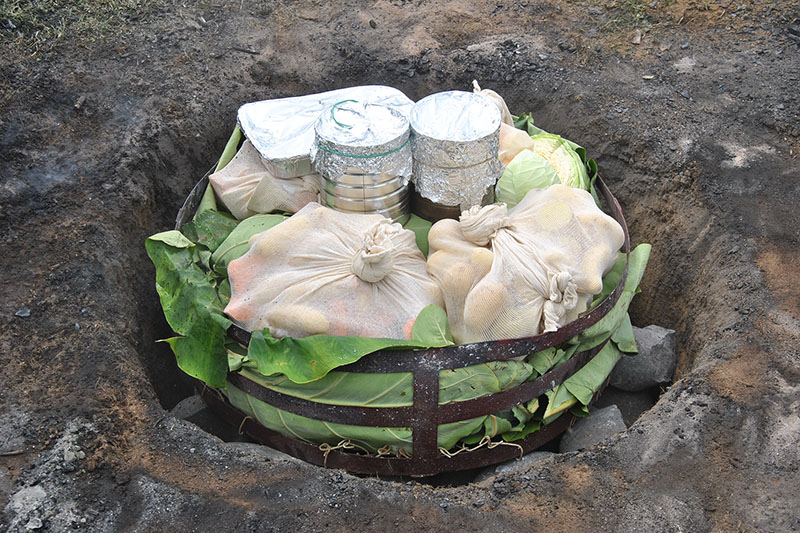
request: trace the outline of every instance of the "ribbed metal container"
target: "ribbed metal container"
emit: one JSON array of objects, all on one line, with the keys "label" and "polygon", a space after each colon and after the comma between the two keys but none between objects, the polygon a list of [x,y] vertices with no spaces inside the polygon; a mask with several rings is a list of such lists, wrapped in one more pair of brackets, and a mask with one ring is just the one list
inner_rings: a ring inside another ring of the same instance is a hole
[{"label": "ribbed metal container", "polygon": [[313,155],[314,167],[321,177],[322,198],[325,205],[341,211],[384,215],[396,222],[404,223],[410,216],[408,183],[411,173],[411,149],[408,142],[410,133],[408,120],[400,112],[385,105],[363,103],[350,100],[338,103],[322,114],[315,127],[316,139]]},{"label": "ribbed metal container", "polygon": [[502,174],[504,167],[497,157],[499,146],[499,134],[501,115],[498,108],[481,95],[460,91],[449,91],[431,95],[417,102],[411,112],[411,139],[413,158],[413,179],[417,193],[423,198],[444,206],[457,206],[463,209],[482,204],[487,192]]}]

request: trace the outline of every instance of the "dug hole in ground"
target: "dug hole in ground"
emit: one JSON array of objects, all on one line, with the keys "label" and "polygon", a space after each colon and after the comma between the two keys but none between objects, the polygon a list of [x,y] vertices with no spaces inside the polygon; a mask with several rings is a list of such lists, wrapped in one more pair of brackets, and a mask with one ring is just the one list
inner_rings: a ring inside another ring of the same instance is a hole
[{"label": "dug hole in ground", "polygon": [[[18,40],[31,29],[18,20],[2,34],[9,53],[0,58],[3,178],[0,183],[3,289],[0,342],[3,383],[0,395],[0,484],[4,527],[12,531],[83,529],[95,531],[329,529],[561,529],[573,531],[785,531],[799,528],[797,485],[799,417],[797,229],[798,171],[798,3],[655,3],[462,3],[348,2],[325,6],[310,2],[187,6],[158,3],[133,9],[118,22],[125,39],[101,33],[93,40],[70,34],[30,49]],[[655,324],[675,330],[679,359],[672,386],[625,431],[585,451],[551,455],[512,473],[454,486],[359,477],[277,458],[256,447],[228,443],[168,411],[193,392],[181,378],[168,347],[155,341],[169,336],[153,286],[154,272],[142,245],[146,236],[170,227],[185,196],[221,152],[241,103],[357,85],[380,84],[398,87],[415,101],[438,90],[469,89],[474,78],[503,95],[513,112],[532,111],[538,126],[584,145],[622,205],[634,242],[651,242],[654,250],[630,316],[637,327]]]}]

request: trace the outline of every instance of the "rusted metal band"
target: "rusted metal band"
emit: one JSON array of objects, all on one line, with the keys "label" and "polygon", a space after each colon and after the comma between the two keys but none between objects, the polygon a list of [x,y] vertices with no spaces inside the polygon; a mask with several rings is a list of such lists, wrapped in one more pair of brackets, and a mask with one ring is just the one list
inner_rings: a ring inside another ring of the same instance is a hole
[{"label": "rusted metal band", "polygon": [[204,194],[209,183],[209,177],[213,172],[215,167],[211,167],[201,179],[192,189],[183,204],[179,210],[176,218],[175,229],[180,231],[183,225],[192,220],[199,204]]},{"label": "rusted metal band", "polygon": [[464,401],[438,405],[439,383],[437,369],[424,372],[419,368],[414,371],[414,406],[382,408],[334,405],[317,402],[280,393],[262,386],[237,372],[229,373],[228,380],[232,385],[261,401],[282,410],[310,418],[334,423],[378,427],[421,428],[413,434],[436,430],[438,425],[493,414],[530,400],[557,386],[577,372],[600,351],[607,341],[592,349],[574,354],[570,359],[533,381],[526,382],[507,390]]},{"label": "rusted metal band", "polygon": [[432,415],[438,424],[453,422],[495,413],[502,411],[535,398],[554,388],[576,373],[604,347],[607,341],[592,349],[574,354],[570,359],[533,381],[526,382],[507,390],[461,402],[454,402],[439,406]]},{"label": "rusted metal band", "polygon": [[228,373],[228,380],[231,384],[259,400],[279,409],[310,418],[335,423],[379,427],[411,427],[413,416],[413,406],[389,408],[382,408],[332,405],[303,399],[277,392],[262,386],[237,372]]},{"label": "rusted metal band", "polygon": [[439,382],[439,372],[437,368],[429,366],[422,362],[420,366],[414,373],[414,380],[412,434],[413,455],[420,460],[428,460],[438,456],[438,424],[435,416],[438,408]]},{"label": "rusted metal band", "polygon": [[215,391],[206,387],[201,387],[200,393],[208,407],[233,427],[240,427],[242,431],[256,441],[309,463],[330,468],[340,468],[354,473],[420,477],[434,475],[440,473],[472,469],[513,459],[518,458],[521,452],[525,453],[540,447],[561,434],[573,421],[574,417],[567,413],[523,439],[515,442],[520,448],[507,446],[487,447],[448,457],[437,452],[437,456],[423,460],[416,456],[409,458],[372,456],[337,450],[323,452],[319,446],[286,436],[263,426],[231,405]]}]

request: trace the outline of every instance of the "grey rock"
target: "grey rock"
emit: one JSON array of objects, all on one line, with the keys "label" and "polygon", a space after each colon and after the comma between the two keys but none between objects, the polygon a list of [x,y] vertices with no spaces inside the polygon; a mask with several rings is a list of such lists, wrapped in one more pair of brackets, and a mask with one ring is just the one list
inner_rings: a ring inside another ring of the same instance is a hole
[{"label": "grey rock", "polygon": [[26,530],[37,530],[42,528],[43,527],[43,523],[40,517],[32,517],[25,526]]},{"label": "grey rock", "polygon": [[212,434],[227,442],[242,441],[246,441],[248,437],[238,432],[238,428],[234,427],[218,417],[216,414],[207,407],[199,395],[195,395],[186,398],[177,404],[170,412],[173,417],[181,419],[191,423],[197,426],[208,433]]},{"label": "grey rock", "polygon": [[654,391],[650,390],[635,392],[624,391],[610,386],[604,390],[602,394],[594,403],[595,408],[601,408],[616,405],[621,412],[623,420],[627,426],[632,425],[639,417],[643,413],[653,407],[657,399],[657,395]]},{"label": "grey rock", "polygon": [[546,451],[534,451],[525,455],[521,458],[509,461],[496,465],[488,467],[480,472],[473,481],[475,482],[481,482],[500,474],[511,474],[524,471],[531,465],[556,454]]},{"label": "grey rock", "polygon": [[185,420],[197,414],[206,408],[206,406],[202,399],[199,395],[193,395],[182,400],[170,410],[170,414],[175,417]]},{"label": "grey rock", "polygon": [[623,357],[617,364],[610,377],[610,385],[621,390],[635,392],[671,382],[677,361],[675,331],[652,325],[645,328],[633,328],[637,346],[639,351],[637,355]]},{"label": "grey rock", "polygon": [[281,462],[301,462],[299,459],[264,445],[248,442],[229,442],[224,445],[228,450],[237,451],[241,457],[250,456],[261,460]]},{"label": "grey rock", "polygon": [[588,448],[621,432],[625,431],[626,427],[621,414],[616,405],[592,411],[588,417],[579,419],[573,426],[564,433],[561,440],[559,451],[565,453]]}]

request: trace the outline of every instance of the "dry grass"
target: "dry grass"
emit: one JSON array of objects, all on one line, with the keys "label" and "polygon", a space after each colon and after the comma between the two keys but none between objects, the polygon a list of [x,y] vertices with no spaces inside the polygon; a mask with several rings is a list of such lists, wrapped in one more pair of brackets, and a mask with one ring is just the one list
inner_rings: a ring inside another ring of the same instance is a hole
[{"label": "dry grass", "polygon": [[0,4],[0,42],[15,49],[17,53],[34,54],[51,51],[59,42],[90,43],[126,26],[132,18],[137,18],[160,0],[151,1],[123,0],[3,0]]}]

